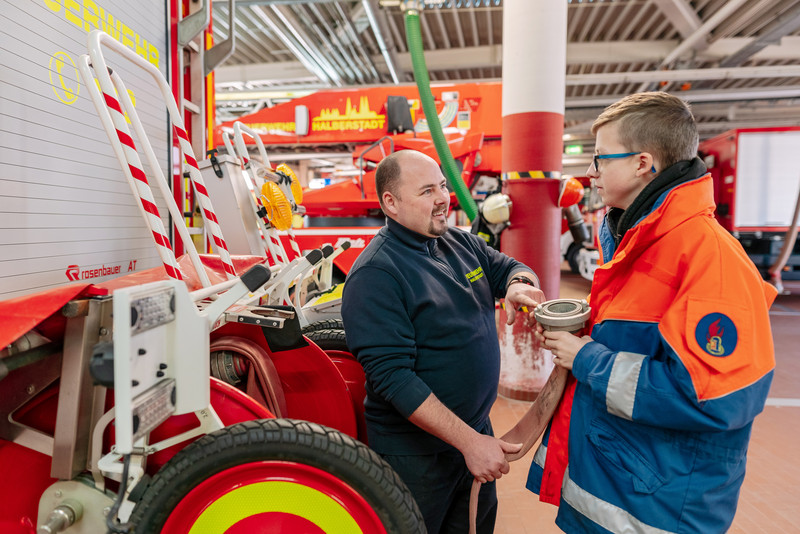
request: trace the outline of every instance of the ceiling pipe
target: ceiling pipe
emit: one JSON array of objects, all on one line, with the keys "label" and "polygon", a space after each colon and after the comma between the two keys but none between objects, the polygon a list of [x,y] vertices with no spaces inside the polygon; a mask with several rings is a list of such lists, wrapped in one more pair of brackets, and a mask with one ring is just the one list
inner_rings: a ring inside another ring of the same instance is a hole
[{"label": "ceiling pipe", "polygon": [[[358,43],[359,41],[358,34],[350,19],[337,1],[337,3],[332,4],[344,22],[344,26],[350,34],[353,43]],[[380,81],[380,77],[369,53],[364,48],[366,47],[360,47],[357,49],[366,60],[366,63],[375,81]]]},{"label": "ceiling pipe", "polygon": [[393,83],[397,84],[401,81],[398,76],[394,61],[384,39],[384,34],[377,19],[374,7],[374,0],[362,0],[362,4],[372,29],[381,52],[383,56]]},{"label": "ceiling pipe", "polygon": [[682,37],[687,38],[703,24],[695,10],[686,0],[653,0],[653,2],[681,35]]},{"label": "ceiling pipe", "polygon": [[294,54],[307,70],[315,75],[328,85],[335,84],[334,80],[296,43],[287,35],[285,31],[281,28],[259,7],[251,5],[250,9],[261,21],[265,23],[281,42]]},{"label": "ceiling pipe", "polygon": [[665,81],[706,80],[715,80],[753,78],[789,78],[800,77],[800,65],[722,68],[691,69],[660,71],[601,73],[573,75],[566,75],[566,85],[571,86],[597,84],[604,85],[643,82],[647,83]]},{"label": "ceiling pipe", "polygon": [[[666,68],[701,41],[705,41],[708,35],[721,23],[740,7],[745,4],[748,0],[729,0],[691,35],[685,39],[669,54],[659,64],[658,68]],[[639,87],[638,92],[644,91],[649,88],[649,84],[645,83]]]},{"label": "ceiling pipe", "polygon": [[323,31],[326,25],[315,23],[312,16],[304,9],[305,5],[293,5],[291,8],[299,19],[303,28],[308,28],[315,33],[320,43],[318,49],[330,59],[333,67],[346,78],[345,81],[348,85],[353,85],[358,82],[363,83],[365,82],[363,75],[359,69],[354,69],[347,60],[346,54],[341,51],[334,43],[332,39]]},{"label": "ceiling pipe", "polygon": [[[800,98],[800,85],[775,88],[759,88],[724,90],[695,90],[673,93],[689,103],[712,102],[729,102],[745,100],[768,100]],[[565,109],[594,108],[604,108],[626,95],[609,95],[600,97],[567,97]]]},{"label": "ceiling pipe", "polygon": [[[329,40],[337,49],[344,60],[347,61],[348,53],[346,49],[346,45],[342,40],[338,33],[330,26],[327,20],[318,7],[314,4],[310,4],[306,6],[316,18],[329,36]],[[366,82],[365,74],[363,70],[354,64],[350,67],[361,84],[367,83]]]},{"label": "ceiling pipe", "polygon": [[[390,22],[394,20],[389,15],[388,9],[381,8],[375,10],[379,27],[386,39],[386,45],[395,68],[397,75],[401,83],[407,79],[407,70],[400,64],[399,57],[399,53],[402,48],[403,44],[397,42],[391,28]],[[378,0],[372,0],[373,4],[377,5]]]},{"label": "ceiling pipe", "polygon": [[732,67],[739,66],[755,54],[759,52],[768,46],[780,43],[781,38],[795,31],[800,25],[800,5],[796,5],[794,8],[784,13],[780,16],[763,31],[756,39],[720,61],[719,67]]},{"label": "ceiling pipe", "polygon": [[316,46],[309,42],[305,36],[301,34],[297,27],[281,9],[278,5],[270,5],[269,7],[281,21],[292,35],[316,63],[327,73],[334,84],[338,87],[342,87],[344,84],[340,75],[327,59],[322,56]]},{"label": "ceiling pipe", "polygon": [[[237,5],[241,7],[265,6],[280,5],[296,5],[299,0],[242,0],[237,2]],[[303,3],[310,4],[318,4],[331,3],[340,0],[302,0]],[[211,0],[215,3],[222,3],[228,0]]]},{"label": "ceiling pipe", "polygon": [[[369,67],[357,50],[353,43],[359,44],[351,38],[343,18],[344,14],[341,9],[336,11],[329,5],[326,6],[328,14],[334,25],[333,30],[337,39],[349,52],[349,56],[354,67],[359,73],[359,78],[363,80],[363,83],[368,83],[368,79],[372,76]],[[325,18],[320,10],[314,6],[311,6],[315,8],[321,19],[325,20]]]},{"label": "ceiling pipe", "polygon": [[[690,103],[709,102],[729,102],[747,100],[776,100],[800,98],[800,85],[793,85],[771,88],[761,87],[738,89],[710,90],[692,90],[673,93]],[[258,89],[252,89],[216,91],[216,98],[217,102],[258,100],[263,98],[288,99],[297,98],[329,87],[319,84],[305,84]],[[625,95],[619,94],[594,97],[566,97],[566,109],[603,108],[615,102]],[[478,83],[485,80],[472,80],[459,83]],[[380,84],[366,87],[379,87],[387,84]],[[491,81],[496,82],[501,81],[496,79]]]}]

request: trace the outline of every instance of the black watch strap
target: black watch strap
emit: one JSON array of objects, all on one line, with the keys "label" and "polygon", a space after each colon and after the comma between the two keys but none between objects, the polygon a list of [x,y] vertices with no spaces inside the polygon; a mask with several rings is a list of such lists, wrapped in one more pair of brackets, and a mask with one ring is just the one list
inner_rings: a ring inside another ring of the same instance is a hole
[{"label": "black watch strap", "polygon": [[508,282],[506,288],[510,287],[511,284],[518,282],[526,284],[538,288],[537,284],[534,281],[527,277],[518,275],[511,278]]}]

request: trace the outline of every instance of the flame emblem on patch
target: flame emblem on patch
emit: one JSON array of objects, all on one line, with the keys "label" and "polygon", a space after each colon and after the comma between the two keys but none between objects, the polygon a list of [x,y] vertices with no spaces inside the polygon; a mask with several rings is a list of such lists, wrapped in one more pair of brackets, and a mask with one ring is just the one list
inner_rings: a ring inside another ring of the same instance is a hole
[{"label": "flame emblem on patch", "polygon": [[721,318],[711,324],[708,329],[706,348],[707,352],[717,356],[723,355],[725,351],[722,342],[722,337],[724,333],[724,329],[720,324],[722,320]]},{"label": "flame emblem on patch", "polygon": [[737,345],[738,339],[738,334],[736,326],[730,317],[721,313],[711,313],[704,316],[697,324],[695,331],[695,339],[700,348],[708,354],[718,357],[723,357],[732,354]]}]

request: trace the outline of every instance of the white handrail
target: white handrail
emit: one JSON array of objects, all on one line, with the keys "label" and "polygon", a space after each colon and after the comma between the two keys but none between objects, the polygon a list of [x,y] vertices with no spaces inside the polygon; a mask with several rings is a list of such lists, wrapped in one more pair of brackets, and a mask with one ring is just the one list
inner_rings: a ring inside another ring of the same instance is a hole
[{"label": "white handrail", "polygon": [[[131,137],[121,109],[112,107],[114,114],[109,111],[109,104],[105,100],[97,87],[88,55],[81,55],[78,60],[78,68],[108,138],[144,220],[153,237],[158,252],[168,276],[175,279],[182,280],[181,274],[165,228],[158,212],[153,195]],[[113,94],[113,85],[110,79],[99,81],[105,92]],[[165,200],[170,209],[171,195],[165,195]]]},{"label": "white handrail", "polygon": [[234,278],[236,274],[225,242],[204,183],[179,110],[166,80],[156,67],[100,30],[94,30],[88,34],[89,55],[99,82],[107,100],[113,100],[113,84],[102,51],[102,45],[105,45],[147,72],[153,78],[162,94],[162,98],[166,106],[186,163],[206,227],[211,235],[214,244],[228,278]]}]

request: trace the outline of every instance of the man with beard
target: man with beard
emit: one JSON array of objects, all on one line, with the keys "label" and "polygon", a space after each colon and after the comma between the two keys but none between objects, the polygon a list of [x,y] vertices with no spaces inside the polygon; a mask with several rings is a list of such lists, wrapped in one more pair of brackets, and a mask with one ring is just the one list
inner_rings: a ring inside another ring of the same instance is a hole
[{"label": "man with beard", "polygon": [[532,310],[545,299],[535,274],[523,264],[487,246],[481,238],[456,228],[448,228],[449,191],[439,166],[432,158],[411,149],[386,156],[376,169],[376,189],[387,223],[356,261],[345,283],[342,312],[349,347],[365,369],[367,397],[365,407],[369,444],[393,466],[415,496],[430,533],[462,533],[468,530],[469,490],[474,477],[483,483],[478,508],[478,533],[492,533],[498,504],[494,481],[510,470],[504,454],[518,451],[521,446],[494,438],[488,415],[497,394],[500,360],[495,321],[495,299],[504,297],[510,324],[521,306],[529,306],[528,324],[533,324]]}]

